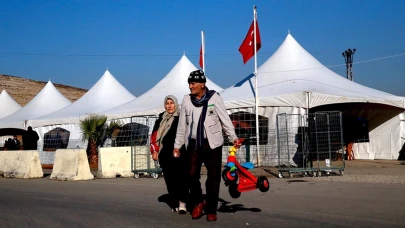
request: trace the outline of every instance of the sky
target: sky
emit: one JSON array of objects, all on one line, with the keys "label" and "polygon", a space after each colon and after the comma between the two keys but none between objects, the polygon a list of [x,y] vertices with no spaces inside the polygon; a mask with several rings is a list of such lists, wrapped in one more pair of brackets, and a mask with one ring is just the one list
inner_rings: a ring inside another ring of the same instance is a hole
[{"label": "sky", "polygon": [[[201,30],[204,30],[206,47],[206,74],[210,79],[223,88],[229,87],[243,79],[255,69],[253,59],[244,65],[238,49],[244,38],[253,19],[253,4],[257,6],[262,45],[258,55],[259,66],[271,56],[281,44],[290,30],[291,34],[305,49],[326,66],[345,64],[341,53],[348,48],[356,48],[354,62],[363,61],[405,53],[405,1],[401,0],[281,0],[246,1],[230,0],[201,0],[145,1],[121,0],[110,1],[96,0],[1,0],[0,4],[0,73],[38,80],[69,85],[87,89],[94,85],[108,68],[117,80],[136,96],[143,94],[163,78],[181,58],[184,52],[197,68],[201,41]],[[405,55],[353,65],[354,81],[369,87],[397,95],[405,96]],[[329,68],[345,78],[345,65]]]}]

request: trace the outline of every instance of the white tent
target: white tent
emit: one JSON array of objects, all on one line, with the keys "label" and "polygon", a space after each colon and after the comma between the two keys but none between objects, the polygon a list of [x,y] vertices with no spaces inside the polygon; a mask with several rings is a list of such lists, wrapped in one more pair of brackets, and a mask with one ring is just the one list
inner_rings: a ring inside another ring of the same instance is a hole
[{"label": "white tent", "polygon": [[357,143],[353,144],[353,150],[355,159],[389,159],[394,160],[398,159],[398,153],[401,149],[405,142],[405,113],[401,113],[393,118],[374,129],[369,133],[369,142]]},{"label": "white tent", "polygon": [[[136,98],[124,87],[120,84],[108,70],[106,70],[103,76],[79,99],[70,105],[60,110],[28,121],[28,125],[30,125],[39,133],[40,141],[44,140],[45,133],[49,132],[54,129],[59,128],[69,131],[69,139],[67,147],[70,148],[78,148],[76,147],[85,148],[86,142],[81,141],[80,120],[84,118],[89,114],[99,113],[106,110],[134,99]],[[41,144],[39,144],[39,149],[41,149]]]},{"label": "white tent", "polygon": [[[259,114],[274,118],[279,112],[292,113],[303,113],[305,109],[328,105],[340,104],[342,106],[347,106],[354,103],[364,103],[363,107],[355,109],[351,108],[351,114],[360,115],[368,120],[371,130],[391,118],[400,113],[405,107],[404,98],[370,88],[349,80],[337,74],[323,65],[309,53],[289,34],[275,53],[263,64],[258,69]],[[255,107],[255,96],[254,92],[255,76],[251,74],[243,80],[236,84],[222,91],[221,95],[226,103],[227,108],[232,109]],[[270,127],[275,129],[275,123]],[[337,106],[333,106],[335,111]]]},{"label": "white tent", "polygon": [[[0,119],[13,113],[22,108],[21,107],[6,91],[7,90],[3,90],[0,95]],[[3,147],[4,145],[5,140],[6,140],[11,137],[12,133],[10,132],[1,132],[1,130],[0,129],[0,134],[3,136],[0,136],[0,147]],[[2,134],[6,134],[7,135],[2,135]]]},{"label": "white tent", "polygon": [[132,100],[136,98],[124,87],[120,84],[107,69],[104,74],[92,88],[88,91],[79,99],[70,105],[58,111],[40,117],[35,119],[30,119],[29,124],[33,127],[38,127],[54,125],[71,124],[78,124],[82,118],[89,114],[99,113]]},{"label": "white tent", "polygon": [[1,119],[0,120],[0,128],[16,128],[25,129],[29,125],[25,125],[26,121],[32,119],[39,117],[58,110],[67,106],[72,103],[58,91],[50,81],[49,81],[43,89],[26,105],[22,108],[15,112]]},{"label": "white tent", "polygon": [[[153,87],[143,94],[135,99],[120,106],[115,107],[103,113],[108,115],[110,119],[113,118],[121,118],[130,117],[136,115],[156,115],[164,110],[163,103],[164,98],[168,95],[173,95],[177,97],[179,103],[181,103],[183,96],[190,93],[187,80],[191,71],[197,70],[197,69],[184,54],[181,58],[168,74]],[[209,89],[219,91],[224,90],[207,78],[207,82],[206,84]]]},{"label": "white tent", "polygon": [[22,107],[5,91],[7,90],[3,90],[0,95],[0,119],[13,113],[20,109]]},{"label": "white tent", "polygon": [[[339,110],[346,114],[362,117],[368,120],[370,131],[397,115],[405,109],[404,98],[370,88],[349,80],[337,74],[322,64],[303,48],[289,33],[284,41],[274,54],[258,68],[259,114],[268,118],[269,130],[273,135],[269,136],[269,140],[275,139],[276,115],[280,113],[297,114],[305,114],[310,108],[324,111]],[[243,110],[254,113],[255,95],[254,91],[255,77],[252,73],[240,82],[220,92],[230,112],[237,112]],[[268,144],[264,157],[268,155],[273,159],[276,155],[277,147],[271,148]],[[385,158],[392,157],[387,150]],[[373,139],[382,142],[382,138]]]},{"label": "white tent", "polygon": [[[336,103],[363,102],[378,103],[403,108],[405,107],[403,98],[367,87],[346,79],[332,71],[323,65],[310,54],[289,34],[275,53],[264,63],[258,69],[258,78],[260,106],[287,106],[308,108],[308,101],[310,108],[317,106]],[[221,96],[227,101],[227,106],[231,108],[236,107],[247,107],[254,106],[255,102],[254,95],[254,76],[250,75],[245,79],[231,87],[221,92]]]}]

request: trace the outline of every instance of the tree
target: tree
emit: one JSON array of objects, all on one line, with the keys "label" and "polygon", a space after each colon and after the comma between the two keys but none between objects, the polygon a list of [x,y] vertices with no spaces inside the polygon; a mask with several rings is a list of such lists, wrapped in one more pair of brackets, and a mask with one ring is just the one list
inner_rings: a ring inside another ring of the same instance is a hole
[{"label": "tree", "polygon": [[107,124],[107,117],[103,115],[94,114],[96,115],[91,115],[80,121],[80,127],[83,141],[88,141],[87,153],[90,164],[98,164],[98,148],[103,141],[107,137],[111,137],[114,130],[121,127],[121,122],[114,120]]}]

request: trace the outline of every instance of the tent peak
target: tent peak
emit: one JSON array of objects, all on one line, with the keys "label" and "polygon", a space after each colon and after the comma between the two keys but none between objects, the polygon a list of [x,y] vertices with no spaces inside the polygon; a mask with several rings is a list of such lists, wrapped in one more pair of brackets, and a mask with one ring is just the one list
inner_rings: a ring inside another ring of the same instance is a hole
[{"label": "tent peak", "polygon": [[290,35],[290,29],[288,29],[288,35]]},{"label": "tent peak", "polygon": [[180,59],[179,62],[182,61],[186,61],[184,60],[190,61],[186,55],[184,53],[183,55]]}]

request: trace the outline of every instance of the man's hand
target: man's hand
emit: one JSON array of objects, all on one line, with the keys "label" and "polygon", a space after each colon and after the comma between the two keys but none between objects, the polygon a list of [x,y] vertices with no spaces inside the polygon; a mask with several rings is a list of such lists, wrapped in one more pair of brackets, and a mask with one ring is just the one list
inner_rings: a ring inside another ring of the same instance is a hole
[{"label": "man's hand", "polygon": [[241,147],[243,140],[244,139],[235,139],[234,142],[234,147],[238,149],[239,148]]},{"label": "man's hand", "polygon": [[152,159],[155,161],[159,160],[158,159],[158,155],[159,153],[155,151],[155,152],[152,153]]},{"label": "man's hand", "polygon": [[173,152],[173,156],[176,158],[178,158],[180,155],[180,150],[178,148],[174,148]]}]

